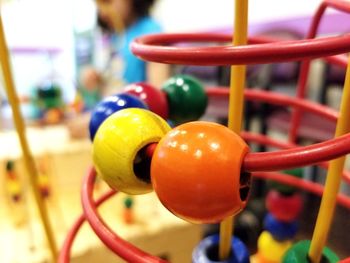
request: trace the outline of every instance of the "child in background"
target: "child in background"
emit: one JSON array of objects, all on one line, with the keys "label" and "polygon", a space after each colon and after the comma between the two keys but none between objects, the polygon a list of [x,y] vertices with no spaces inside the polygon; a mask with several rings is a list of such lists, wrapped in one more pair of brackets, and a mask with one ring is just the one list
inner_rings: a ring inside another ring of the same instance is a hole
[{"label": "child in background", "polygon": [[154,3],[154,0],[96,0],[98,15],[98,24],[105,38],[107,38],[107,47],[105,47],[108,53],[106,62],[103,68],[99,71],[90,67],[83,69],[81,77],[81,83],[87,87],[92,86],[90,82],[98,76],[102,79],[105,87],[104,94],[109,94],[117,92],[126,84],[145,81],[156,86],[160,86],[168,77],[169,74],[167,66],[154,63],[147,63],[139,59],[133,55],[130,49],[130,45],[133,39],[142,35],[161,32],[161,28],[159,24],[150,17],[150,10]]},{"label": "child in background", "polygon": [[[169,76],[169,66],[161,64],[144,62],[133,55],[130,49],[130,45],[134,38],[147,34],[162,32],[159,24],[150,17],[150,10],[156,0],[96,0],[98,15],[98,26],[102,34],[105,45],[103,51],[108,54],[104,65],[98,70],[92,66],[84,67],[81,72],[80,79],[81,88],[86,89],[81,95],[89,96],[89,94],[95,94],[97,90],[101,97],[120,92],[125,85],[135,82],[147,82],[159,88]],[[71,122],[67,123],[71,136],[76,138],[87,137],[88,133],[89,114],[84,114],[78,118],[76,118]],[[89,101],[89,98],[83,98],[84,101]]]}]

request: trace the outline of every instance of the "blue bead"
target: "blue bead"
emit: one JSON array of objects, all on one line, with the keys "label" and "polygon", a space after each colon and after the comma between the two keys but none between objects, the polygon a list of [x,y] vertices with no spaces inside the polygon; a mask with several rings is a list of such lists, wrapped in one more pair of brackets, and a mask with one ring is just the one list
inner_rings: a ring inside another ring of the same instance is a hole
[{"label": "blue bead", "polygon": [[116,112],[123,109],[128,108],[139,108],[148,109],[147,105],[135,96],[128,94],[120,93],[122,94],[116,94],[108,97],[99,103],[95,108],[92,113],[89,125],[90,138],[92,142],[97,131],[99,127],[107,117]]},{"label": "blue bead", "polygon": [[247,248],[241,240],[235,237],[231,240],[231,248],[233,252],[228,260],[220,261],[217,258],[218,253],[219,235],[211,235],[202,240],[194,250],[192,256],[192,263],[212,263],[216,262],[216,263],[220,262],[225,263],[250,263],[250,258],[249,253]]},{"label": "blue bead", "polygon": [[289,223],[279,221],[270,213],[268,213],[265,218],[264,221],[264,228],[269,232],[270,232],[274,239],[278,241],[282,241],[289,240],[294,238],[298,230],[298,225],[297,221],[287,222]]}]

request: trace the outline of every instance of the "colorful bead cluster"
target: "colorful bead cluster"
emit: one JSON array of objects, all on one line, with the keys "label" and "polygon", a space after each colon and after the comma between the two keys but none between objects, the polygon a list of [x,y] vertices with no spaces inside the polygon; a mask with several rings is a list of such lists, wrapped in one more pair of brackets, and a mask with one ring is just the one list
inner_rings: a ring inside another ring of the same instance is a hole
[{"label": "colorful bead cluster", "polygon": [[[258,257],[261,262],[281,262],[282,259],[287,250],[292,246],[293,239],[297,233],[298,227],[297,217],[298,217],[301,211],[303,201],[300,193],[295,188],[277,183],[270,183],[271,190],[268,193],[266,199],[266,207],[269,213],[265,216],[264,225],[265,231],[263,231],[258,240]],[[298,168],[290,171],[285,171],[286,174],[298,177],[302,177],[303,170]]]},{"label": "colorful bead cluster", "polygon": [[[191,222],[200,223],[211,223],[218,222],[229,216],[237,214],[245,207],[250,185],[250,175],[246,173],[241,173],[241,164],[245,155],[248,151],[248,147],[241,138],[225,126],[207,122],[188,122],[198,119],[204,113],[207,103],[207,98],[203,87],[198,80],[188,76],[178,75],[167,81],[161,90],[156,89],[149,85],[141,83],[134,84],[125,88],[126,93],[118,94],[107,98],[98,105],[92,114],[90,125],[90,132],[93,143],[93,158],[96,170],[111,188],[130,194],[143,194],[154,190],[165,207],[179,217]],[[171,129],[163,118],[168,117],[175,123],[187,122]]]}]

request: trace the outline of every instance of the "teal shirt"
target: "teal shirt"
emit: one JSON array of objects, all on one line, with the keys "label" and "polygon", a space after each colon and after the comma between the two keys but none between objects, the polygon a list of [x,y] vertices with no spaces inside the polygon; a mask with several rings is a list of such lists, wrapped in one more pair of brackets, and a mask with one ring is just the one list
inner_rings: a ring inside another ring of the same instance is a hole
[{"label": "teal shirt", "polygon": [[113,36],[112,40],[113,46],[115,49],[114,56],[121,60],[122,67],[118,68],[123,72],[120,73],[122,78],[126,83],[140,82],[146,80],[146,63],[133,55],[130,49],[130,45],[133,40],[134,39],[143,35],[148,34],[157,33],[161,32],[161,28],[159,24],[151,18],[149,16],[141,18],[124,31],[122,34]]}]

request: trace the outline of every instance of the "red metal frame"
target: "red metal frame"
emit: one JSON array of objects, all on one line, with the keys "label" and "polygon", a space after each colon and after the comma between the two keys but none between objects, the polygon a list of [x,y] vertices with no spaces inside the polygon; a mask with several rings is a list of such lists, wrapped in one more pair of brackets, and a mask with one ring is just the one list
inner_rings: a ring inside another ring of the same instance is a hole
[{"label": "red metal frame", "polygon": [[[324,15],[327,8],[332,8],[336,10],[341,12],[350,13],[350,3],[346,1],[325,0],[319,7],[313,17],[309,31],[306,37],[307,39],[311,39],[315,38],[322,18]],[[310,69],[310,60],[304,60],[301,64],[298,82],[297,86],[296,97],[299,98],[305,98],[307,79],[308,81],[308,76]],[[298,109],[293,111],[291,122],[291,125],[289,135],[289,139],[291,142],[295,142],[297,138],[297,134],[300,124],[302,111]]]},{"label": "red metal frame", "polygon": [[204,34],[159,34],[149,35],[138,38],[132,43],[131,48],[134,54],[144,60],[155,62],[170,64],[197,65],[207,66],[212,65],[235,65],[262,64],[280,62],[298,61],[300,60],[324,57],[335,55],[343,54],[350,51],[350,34],[346,34],[341,36],[311,39],[284,41],[277,41],[271,38],[250,37],[249,41],[252,45],[234,47],[225,45],[212,47],[198,46],[200,47],[186,46],[168,46],[172,44],[188,42],[193,43],[217,42],[226,43],[231,41],[232,36],[212,33]]},{"label": "red metal frame", "polygon": [[[325,0],[318,9],[311,24],[307,39],[295,41],[279,41],[275,39],[254,37],[249,39],[251,45],[235,47],[231,46],[202,47],[174,46],[169,45],[185,42],[231,42],[231,36],[214,34],[173,34],[151,35],[136,39],[132,45],[132,51],[143,60],[172,64],[197,65],[221,65],[244,64],[255,64],[294,61],[303,61],[300,71],[296,98],[259,90],[245,90],[245,96],[247,100],[258,101],[279,105],[289,106],[294,110],[288,142],[280,142],[263,135],[246,132],[242,132],[242,137],[248,141],[253,141],[264,145],[268,145],[283,149],[275,152],[257,153],[247,153],[243,163],[243,169],[252,172],[254,177],[274,180],[294,186],[317,195],[321,195],[324,187],[318,184],[275,172],[265,172],[276,170],[298,167],[311,164],[317,164],[322,167],[327,167],[326,161],[340,156],[350,152],[350,134],[312,145],[300,147],[294,143],[299,125],[301,111],[308,111],[333,121],[337,121],[338,113],[330,108],[313,103],[303,99],[305,92],[310,59],[322,57],[329,62],[343,67],[347,65],[346,56],[340,55],[350,51],[350,34],[339,36],[323,38],[315,38],[321,18],[328,7],[344,12],[350,13],[350,3],[346,1]],[[84,213],[73,226],[67,237],[60,254],[59,263],[69,262],[70,250],[74,239],[83,222],[87,220],[96,234],[107,247],[129,262],[166,262],[139,249],[122,239],[107,226],[97,211],[97,206],[117,192],[111,191],[103,196],[95,203],[92,198],[94,181],[96,176],[95,170],[91,169],[90,173],[84,180],[81,194]],[[228,97],[228,89],[210,88],[206,90],[210,97]],[[337,202],[350,210],[350,197],[338,193]],[[343,179],[350,184],[350,176],[349,172],[343,172]],[[350,258],[342,261],[349,262]]]},{"label": "red metal frame", "polygon": [[[258,153],[248,153],[245,158],[243,164],[243,168],[253,172],[253,177],[264,179],[268,179],[291,185],[318,195],[322,195],[323,189],[321,185],[283,174],[274,172],[267,172],[265,171],[277,170],[302,166],[305,164],[316,163],[322,167],[327,168],[328,164],[321,161],[337,157],[350,152],[350,134],[345,135],[325,142],[302,147],[290,142],[282,142],[260,134],[254,134],[250,132],[242,132],[241,136],[247,141],[253,142],[282,149],[274,152]],[[62,248],[59,259],[59,263],[64,263],[69,262],[71,248],[75,237],[84,221],[87,220],[93,230],[105,245],[119,256],[130,262],[140,262],[145,263],[166,262],[143,251],[122,239],[109,228],[97,211],[98,206],[117,192],[111,191],[104,195],[96,202],[93,201],[93,189],[96,173],[94,169],[91,169],[88,175],[84,180],[81,194],[84,214],[80,216],[69,232]],[[267,102],[271,104],[288,106],[297,108],[317,114],[336,122],[338,116],[337,112],[325,106],[319,105],[303,99],[290,97],[283,95],[260,90],[251,90],[245,90],[245,97],[247,100]],[[217,87],[207,88],[208,97],[227,97],[229,90]],[[350,198],[340,193],[337,198],[338,204],[350,209]],[[343,177],[346,182],[350,184],[350,176],[349,172],[344,172]],[[150,149],[149,154],[153,151]]]},{"label": "red metal frame", "polygon": [[[116,233],[111,230],[103,220],[97,211],[97,207],[117,192],[111,191],[104,195],[95,203],[92,199],[93,188],[96,175],[95,169],[91,169],[88,175],[84,179],[82,191],[82,201],[84,214],[80,216],[69,232],[67,236],[61,251],[60,252],[59,263],[65,263],[70,262],[70,253],[73,242],[77,234],[79,229],[86,219],[94,231],[104,244],[116,254],[129,262],[156,263],[164,263],[168,262],[144,252],[131,244],[120,238]],[[323,192],[323,186],[318,184],[288,175],[279,173],[255,172],[252,177],[269,180],[274,180],[278,182],[288,184],[317,195],[321,196]],[[338,194],[337,199],[338,204],[350,209],[350,198],[342,194]]]}]

